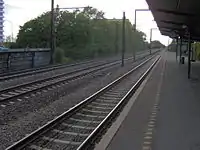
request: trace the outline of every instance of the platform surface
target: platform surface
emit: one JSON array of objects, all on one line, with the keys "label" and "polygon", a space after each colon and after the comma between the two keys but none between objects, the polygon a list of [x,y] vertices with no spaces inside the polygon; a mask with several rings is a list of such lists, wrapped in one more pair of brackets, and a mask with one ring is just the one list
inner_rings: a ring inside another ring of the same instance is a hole
[{"label": "platform surface", "polygon": [[[106,149],[109,150],[141,150],[149,147],[149,150],[200,150],[200,63],[196,63],[192,64],[192,72],[191,79],[187,79],[187,63],[181,66],[175,59],[175,53],[171,52],[166,52],[162,58],[153,71],[144,87],[137,98],[130,110],[128,114],[122,123],[112,139]],[[149,121],[152,115],[152,110],[156,104],[158,104],[156,110],[156,118],[153,127],[152,135],[149,135],[150,139],[146,140],[147,133],[149,130]]]}]

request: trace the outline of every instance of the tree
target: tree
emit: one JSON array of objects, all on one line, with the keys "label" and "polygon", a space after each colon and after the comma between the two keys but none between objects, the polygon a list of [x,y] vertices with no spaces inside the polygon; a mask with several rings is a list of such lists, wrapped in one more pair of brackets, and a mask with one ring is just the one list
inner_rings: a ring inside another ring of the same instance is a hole
[{"label": "tree", "polygon": [[30,47],[34,47],[32,48],[39,47],[47,47],[51,44],[49,44],[50,38],[50,12],[47,12],[36,18],[27,22],[22,26],[20,26],[20,28],[19,33],[18,33],[16,42],[19,46],[20,47],[26,47],[27,45]]},{"label": "tree", "polygon": [[164,48],[166,46],[164,45],[159,41],[155,40],[156,41],[152,41],[151,44],[151,48]]},{"label": "tree", "polygon": [[11,36],[7,36],[6,38],[5,36],[5,41],[8,42],[12,42],[12,37]]},{"label": "tree", "polygon": [[[57,28],[56,37],[56,46],[64,50],[64,55],[69,58],[76,59],[80,59],[88,57],[93,57],[103,55],[107,55],[119,53],[121,51],[122,43],[122,19],[106,19],[103,12],[91,7],[86,7],[82,11],[76,10],[73,12],[65,11],[61,11],[57,13],[56,20],[56,30]],[[26,47],[27,45],[34,48],[41,47],[49,47],[50,43],[50,12],[46,12],[36,18],[31,20],[27,22],[21,27],[17,36],[16,44],[20,47]],[[126,48],[127,52],[131,52],[135,49],[136,50],[140,50],[144,49],[146,35],[140,31],[133,31],[133,27],[129,20],[126,20]]]}]

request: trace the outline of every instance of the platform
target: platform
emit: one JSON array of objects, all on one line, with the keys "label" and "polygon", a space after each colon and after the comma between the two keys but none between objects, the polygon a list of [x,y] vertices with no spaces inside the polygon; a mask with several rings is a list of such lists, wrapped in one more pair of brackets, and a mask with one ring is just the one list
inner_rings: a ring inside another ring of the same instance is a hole
[{"label": "platform", "polygon": [[192,64],[192,79],[188,80],[187,77],[187,63],[182,65],[175,61],[175,53],[171,52],[165,52],[165,53],[160,61],[149,76],[136,95],[131,100],[133,105],[125,107],[124,111],[127,111],[127,115],[121,115],[109,130],[96,147],[96,150],[102,149],[113,150],[200,150],[200,74],[200,63]]}]

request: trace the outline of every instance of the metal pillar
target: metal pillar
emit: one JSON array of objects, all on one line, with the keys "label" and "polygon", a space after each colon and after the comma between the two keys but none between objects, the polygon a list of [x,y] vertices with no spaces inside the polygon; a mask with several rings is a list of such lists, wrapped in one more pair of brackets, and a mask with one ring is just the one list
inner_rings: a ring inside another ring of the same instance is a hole
[{"label": "metal pillar", "polygon": [[191,44],[191,61],[193,61],[193,48]]},{"label": "metal pillar", "polygon": [[[136,31],[136,20],[137,14],[136,16],[137,10],[135,10],[135,14],[133,15],[135,15],[134,22],[134,26],[133,29],[135,33]],[[136,58],[136,49],[133,48],[133,59],[135,62]]]},{"label": "metal pillar", "polygon": [[133,49],[133,61],[137,60],[136,59],[136,55],[135,52],[136,54],[134,47]]},{"label": "metal pillar", "polygon": [[32,52],[32,60],[31,67],[34,68],[35,62],[35,52]]},{"label": "metal pillar", "polygon": [[178,52],[178,38],[176,38],[176,60],[177,62]]},{"label": "metal pillar", "polygon": [[194,59],[196,62],[197,58],[197,50],[196,52],[197,48],[197,44],[195,42],[194,45]]},{"label": "metal pillar", "polygon": [[151,52],[152,40],[152,31],[153,29],[151,27],[150,32],[150,54],[151,56]]},{"label": "metal pillar", "polygon": [[191,48],[192,53],[191,60],[193,62],[195,62],[195,42],[192,47],[191,45],[192,50]]},{"label": "metal pillar", "polygon": [[11,60],[9,59],[11,59],[10,54],[9,52],[7,58],[6,64],[7,62],[7,71],[11,70],[10,69],[10,67],[11,63],[10,65]]},{"label": "metal pillar", "polygon": [[117,55],[118,53],[118,48],[119,50],[118,45],[119,36],[118,38],[119,34],[118,36],[119,25],[117,21],[116,23],[116,27],[114,28],[116,28],[115,35],[116,33],[115,38],[115,49]]},{"label": "metal pillar", "polygon": [[54,0],[51,0],[51,33],[50,37],[51,41],[50,43],[51,47],[50,56],[50,64],[53,64],[53,56],[55,48],[55,41],[54,37],[55,39],[54,32],[55,32],[54,27]]},{"label": "metal pillar", "polygon": [[188,79],[190,79],[191,75],[191,39],[190,34],[189,32],[188,45]]},{"label": "metal pillar", "polygon": [[54,19],[53,21],[54,25],[53,38],[54,51],[53,50],[53,54],[54,52],[56,48],[57,32],[58,23],[59,9],[60,11],[59,5],[57,5],[55,10],[54,13],[54,17],[53,15]]},{"label": "metal pillar", "polygon": [[137,10],[135,10],[135,16],[134,20],[135,18],[134,23],[135,27],[134,25],[134,29],[136,32],[136,20],[137,14],[136,16]]},{"label": "metal pillar", "polygon": [[123,12],[123,20],[122,33],[122,61],[121,65],[123,68],[124,64],[124,60],[125,48],[125,21],[126,19],[125,12]]},{"label": "metal pillar", "polygon": [[[136,59],[136,49],[134,47],[133,42],[131,46],[131,47],[133,50],[133,61],[137,60]],[[133,40],[133,38],[131,38],[132,40]],[[131,41],[131,43],[132,42],[134,41]],[[135,33],[135,30],[134,31]],[[132,37],[133,37],[133,36],[132,35]]]},{"label": "metal pillar", "polygon": [[169,37],[168,39],[168,45],[167,50],[169,51],[170,44]]},{"label": "metal pillar", "polygon": [[182,51],[182,36],[180,39],[180,51],[179,49],[180,53],[179,61],[181,64]]}]

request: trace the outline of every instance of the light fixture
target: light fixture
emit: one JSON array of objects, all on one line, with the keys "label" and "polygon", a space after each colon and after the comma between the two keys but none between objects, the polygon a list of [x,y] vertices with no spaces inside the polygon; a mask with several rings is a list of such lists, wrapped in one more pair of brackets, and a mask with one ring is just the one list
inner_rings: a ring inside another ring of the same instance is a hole
[{"label": "light fixture", "polygon": [[183,30],[184,29],[187,29],[187,26],[186,25],[182,25]]}]

